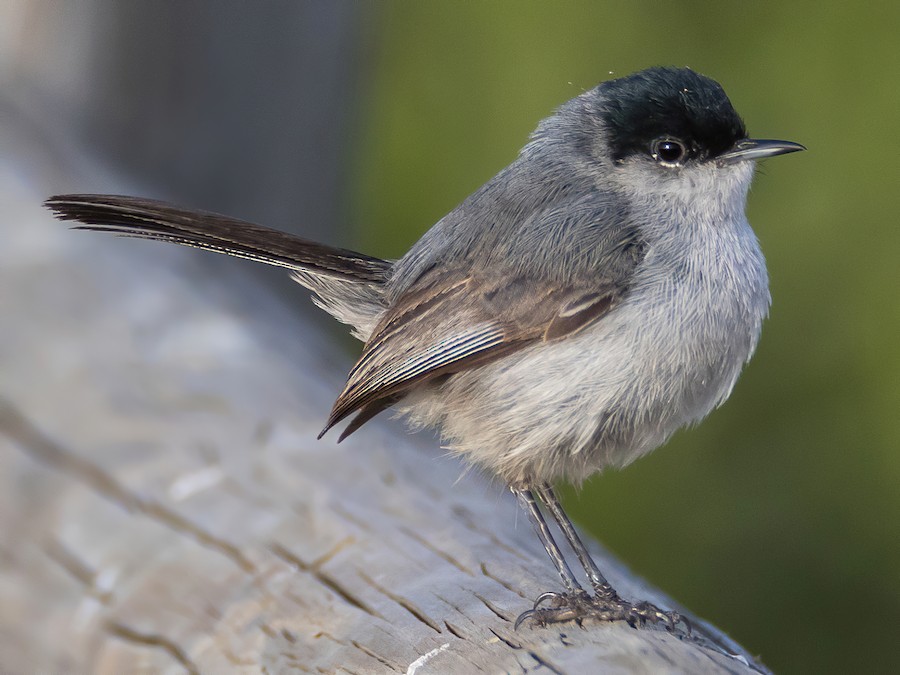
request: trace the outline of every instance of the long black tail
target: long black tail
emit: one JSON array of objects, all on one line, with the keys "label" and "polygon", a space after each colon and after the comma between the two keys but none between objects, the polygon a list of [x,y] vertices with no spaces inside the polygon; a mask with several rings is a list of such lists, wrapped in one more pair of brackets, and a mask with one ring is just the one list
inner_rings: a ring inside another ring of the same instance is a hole
[{"label": "long black tail", "polygon": [[294,270],[304,270],[334,278],[377,284],[385,280],[391,266],[388,261],[317,243],[280,231],[214,213],[182,209],[163,202],[135,197],[110,195],[73,194],[50,197],[44,204],[61,220],[79,222],[74,228],[115,233],[122,236],[165,241],[240,257]]}]

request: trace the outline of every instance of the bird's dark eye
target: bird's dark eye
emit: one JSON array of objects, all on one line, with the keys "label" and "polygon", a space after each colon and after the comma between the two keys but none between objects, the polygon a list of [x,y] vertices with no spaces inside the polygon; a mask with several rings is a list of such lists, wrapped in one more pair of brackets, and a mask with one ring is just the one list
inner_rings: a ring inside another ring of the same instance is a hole
[{"label": "bird's dark eye", "polygon": [[653,158],[664,165],[676,165],[681,163],[687,154],[685,146],[681,141],[669,138],[664,138],[654,141],[651,147],[651,153]]}]

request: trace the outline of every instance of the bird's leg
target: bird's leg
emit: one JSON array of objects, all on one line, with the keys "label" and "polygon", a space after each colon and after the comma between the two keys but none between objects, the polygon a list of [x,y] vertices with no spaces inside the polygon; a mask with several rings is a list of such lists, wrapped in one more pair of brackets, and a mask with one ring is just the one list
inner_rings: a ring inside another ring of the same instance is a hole
[{"label": "bird's leg", "polygon": [[[514,628],[517,629],[524,621],[535,620],[542,624],[578,619],[583,610],[582,606],[590,602],[590,597],[580,586],[553,537],[530,489],[521,487],[509,486],[530,517],[540,540],[556,568],[566,589],[565,593],[545,592],[538,597],[533,608],[524,612],[517,618]],[[553,601],[553,607],[538,609],[538,605],[547,600]]]},{"label": "bird's leg", "polygon": [[526,510],[530,517],[540,540],[556,568],[568,593],[584,592],[581,588],[553,537],[530,489],[511,487],[511,491],[516,495],[522,507]]},{"label": "bird's leg", "polygon": [[574,526],[566,514],[553,489],[549,484],[545,483],[536,489],[538,497],[547,507],[583,567],[595,593],[598,597],[611,599],[616,597],[615,591],[598,568],[579,536]]},{"label": "bird's leg", "polygon": [[[550,512],[583,567],[595,593],[593,597],[587,595],[576,581],[560,550],[554,541],[531,491],[523,489],[513,489],[532,517],[545,548],[559,571],[567,590],[564,594],[543,593],[536,602],[534,608],[519,615],[515,625],[517,629],[525,620],[541,625],[575,620],[580,624],[585,618],[606,622],[622,620],[634,627],[648,623],[664,623],[670,631],[674,631],[677,623],[682,623],[689,635],[691,631],[690,624],[675,611],[665,612],[649,602],[631,603],[622,599],[612,587],[597,567],[550,485],[545,483],[534,489],[536,494]],[[551,606],[537,607],[548,598],[552,600]]]}]

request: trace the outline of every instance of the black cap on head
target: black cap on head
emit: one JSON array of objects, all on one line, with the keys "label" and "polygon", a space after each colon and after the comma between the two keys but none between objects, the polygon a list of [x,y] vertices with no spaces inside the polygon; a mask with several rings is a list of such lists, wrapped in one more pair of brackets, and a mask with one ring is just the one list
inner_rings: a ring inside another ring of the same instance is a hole
[{"label": "black cap on head", "polygon": [[662,138],[676,138],[686,145],[689,159],[703,160],[726,152],[747,135],[744,123],[734,109],[721,86],[716,82],[687,68],[655,67],[621,78],[601,83],[596,90],[603,96],[599,111],[609,131],[609,145],[614,159],[618,161],[631,155],[649,153],[652,141]]}]

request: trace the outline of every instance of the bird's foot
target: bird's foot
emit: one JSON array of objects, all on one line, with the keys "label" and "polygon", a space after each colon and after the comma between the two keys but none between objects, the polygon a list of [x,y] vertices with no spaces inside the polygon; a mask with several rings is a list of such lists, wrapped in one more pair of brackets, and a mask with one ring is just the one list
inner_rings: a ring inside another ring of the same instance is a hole
[{"label": "bird's foot", "polygon": [[649,602],[632,603],[622,599],[611,588],[609,593],[591,595],[584,591],[565,593],[546,592],[538,597],[532,609],[522,613],[515,622],[515,629],[526,622],[542,627],[552,624],[573,621],[581,625],[588,619],[603,622],[624,621],[635,628],[658,623],[664,624],[669,632],[675,632],[677,625],[682,624],[687,635],[691,635],[691,627],[686,618],[674,611],[664,611]]}]

